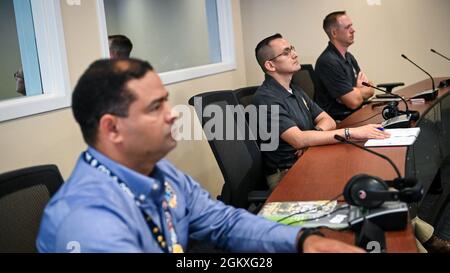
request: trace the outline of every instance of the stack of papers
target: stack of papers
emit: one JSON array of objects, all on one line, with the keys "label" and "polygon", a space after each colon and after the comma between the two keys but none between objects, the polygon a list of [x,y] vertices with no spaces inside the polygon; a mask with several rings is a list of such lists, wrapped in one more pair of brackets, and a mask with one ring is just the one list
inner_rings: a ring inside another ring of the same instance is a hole
[{"label": "stack of papers", "polygon": [[372,147],[395,146],[408,146],[414,144],[420,132],[420,128],[416,128],[396,129],[386,129],[385,131],[391,134],[390,138],[384,139],[370,139],[365,143],[365,147]]}]

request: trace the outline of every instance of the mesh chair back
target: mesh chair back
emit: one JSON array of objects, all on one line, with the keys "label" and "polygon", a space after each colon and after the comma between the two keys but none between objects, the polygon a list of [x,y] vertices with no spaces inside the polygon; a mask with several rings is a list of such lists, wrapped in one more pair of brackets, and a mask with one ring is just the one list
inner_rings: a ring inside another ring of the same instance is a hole
[{"label": "mesh chair back", "polygon": [[312,99],[314,99],[315,88],[315,84],[316,80],[313,67],[311,64],[301,64],[301,69],[294,74],[292,80],[292,84],[297,87],[303,89],[308,96]]},{"label": "mesh chair back", "polygon": [[[200,94],[193,97],[189,100],[189,105],[194,105],[194,99],[199,98],[203,99],[201,105],[196,105],[196,112],[201,122],[211,148],[224,177],[225,183],[222,192],[221,200],[227,204],[242,208],[248,208],[250,204],[248,198],[250,192],[254,190],[265,189],[267,186],[262,170],[262,160],[261,153],[257,144],[256,137],[252,135],[244,116],[243,107],[238,105],[237,99],[231,90],[224,91],[216,91]],[[212,106],[223,114],[210,117],[201,114],[205,109],[206,106]],[[209,130],[212,125],[207,123],[213,120],[223,122],[220,124],[216,124],[214,130]],[[228,140],[227,136],[233,138]]]},{"label": "mesh chair back", "polygon": [[235,90],[235,95],[239,103],[245,107],[246,107],[251,104],[253,97],[253,96],[258,88],[260,87],[258,86],[250,86],[252,87],[248,87],[240,88]]},{"label": "mesh chair back", "polygon": [[45,165],[17,170],[0,175],[0,253],[27,253],[38,252],[35,245],[37,235],[44,209],[51,197],[63,183],[63,179],[58,169],[55,165]]}]

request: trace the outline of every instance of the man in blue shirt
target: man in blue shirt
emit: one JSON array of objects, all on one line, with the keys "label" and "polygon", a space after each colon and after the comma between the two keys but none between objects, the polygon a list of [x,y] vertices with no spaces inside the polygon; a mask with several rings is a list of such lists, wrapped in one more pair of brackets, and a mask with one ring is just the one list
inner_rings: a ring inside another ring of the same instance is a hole
[{"label": "man in blue shirt", "polygon": [[162,158],[177,145],[170,132],[176,117],[167,101],[169,94],[149,63],[134,59],[118,59],[114,60],[101,60],[92,64],[82,76],[74,91],[72,101],[74,115],[81,128],[84,139],[89,146],[88,150],[81,155],[71,176],[49,203],[44,213],[37,242],[39,252],[181,252],[186,249],[189,237],[197,240],[208,241],[227,251],[242,252],[362,252],[362,250],[335,240],[325,238],[319,233],[310,230],[281,225],[251,214],[245,210],[237,209],[211,199],[208,193],[195,181]]}]

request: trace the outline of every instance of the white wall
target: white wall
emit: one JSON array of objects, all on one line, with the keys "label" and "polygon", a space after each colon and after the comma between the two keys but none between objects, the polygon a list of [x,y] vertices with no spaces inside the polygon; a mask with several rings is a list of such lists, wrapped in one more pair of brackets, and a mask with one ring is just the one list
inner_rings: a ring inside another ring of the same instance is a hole
[{"label": "white wall", "polygon": [[409,84],[428,78],[425,74],[400,57],[402,53],[414,60],[436,77],[441,76],[450,76],[450,63],[431,53],[430,48],[443,52],[450,56],[450,37],[448,28],[450,24],[450,0],[380,0],[381,6],[369,6],[365,0],[311,0],[241,0],[242,23],[244,38],[244,50],[248,84],[260,84],[263,79],[263,75],[256,62],[254,55],[254,49],[257,43],[264,38],[278,32],[284,35],[298,50],[301,62],[315,64],[317,58],[326,47],[328,39],[322,28],[322,22],[324,17],[331,12],[338,10],[345,10],[353,21],[356,31],[355,44],[348,49],[354,54],[362,68],[374,83],[402,81]]}]

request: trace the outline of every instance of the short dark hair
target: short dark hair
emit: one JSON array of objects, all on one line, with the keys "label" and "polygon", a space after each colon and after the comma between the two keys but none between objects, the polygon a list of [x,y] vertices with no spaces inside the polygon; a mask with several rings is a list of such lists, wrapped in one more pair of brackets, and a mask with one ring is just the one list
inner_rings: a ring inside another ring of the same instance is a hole
[{"label": "short dark hair", "polygon": [[110,50],[114,50],[117,54],[119,58],[129,58],[131,52],[133,48],[133,45],[130,39],[124,35],[112,35],[108,37],[110,42]]},{"label": "short dark hair", "polygon": [[83,73],[76,86],[72,96],[72,106],[74,117],[80,126],[84,139],[87,144],[92,146],[96,144],[99,122],[103,115],[108,114],[124,117],[128,117],[128,111],[130,104],[137,98],[126,87],[129,80],[142,78],[148,72],[153,70],[152,66],[147,62],[136,59],[107,59],[96,61]]},{"label": "short dark hair", "polygon": [[282,34],[277,33],[264,39],[258,43],[255,49],[255,53],[257,61],[260,66],[265,73],[266,69],[264,65],[266,61],[272,58],[274,54],[272,49],[269,44],[272,40],[283,38]]},{"label": "short dark hair", "polygon": [[346,15],[346,11],[336,11],[331,13],[326,16],[323,22],[323,28],[330,39],[331,37],[331,31],[332,27],[337,27],[338,25],[338,18],[344,15]]}]

